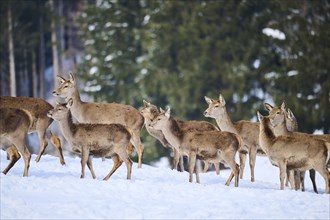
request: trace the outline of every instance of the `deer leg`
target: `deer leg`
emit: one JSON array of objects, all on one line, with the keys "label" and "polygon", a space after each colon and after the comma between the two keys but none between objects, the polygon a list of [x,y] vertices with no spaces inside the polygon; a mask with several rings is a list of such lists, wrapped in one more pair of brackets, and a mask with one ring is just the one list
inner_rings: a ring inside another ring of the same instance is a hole
[{"label": "deer leg", "polygon": [[243,172],[245,167],[246,157],[247,154],[243,153],[239,153],[240,167],[240,179],[243,179]]},{"label": "deer leg", "polygon": [[51,135],[50,140],[53,145],[57,148],[60,161],[61,165],[65,165],[64,157],[63,154],[62,150],[61,143],[60,139],[56,136],[52,134]]},{"label": "deer leg", "polygon": [[130,158],[126,158],[125,161],[125,162],[127,169],[127,179],[131,179],[132,167],[133,162],[132,161]]},{"label": "deer leg", "polygon": [[89,156],[89,150],[84,147],[82,147],[81,158],[81,177],[79,178],[84,178],[85,172],[85,166],[88,160]]},{"label": "deer leg", "polygon": [[5,151],[7,151],[7,155],[10,161],[10,162],[6,168],[4,169],[2,173],[4,173],[6,175],[8,172],[15,164],[20,158],[21,157],[18,151],[17,150],[17,149],[14,145],[12,146]]},{"label": "deer leg", "polygon": [[196,164],[196,153],[193,151],[191,151],[189,155],[189,182],[192,182],[193,180],[193,175],[194,169],[196,165],[195,162]]},{"label": "deer leg", "polygon": [[257,146],[252,146],[254,147],[251,147],[249,154],[249,162],[251,174],[251,182],[254,182],[255,181],[254,172],[255,163],[256,159],[257,151]]},{"label": "deer leg", "polygon": [[310,169],[312,170],[309,170],[310,178],[312,182],[313,186],[313,189],[315,193],[319,193],[318,192],[315,180],[315,174],[316,174],[314,169]]},{"label": "deer leg", "polygon": [[19,153],[23,156],[24,162],[25,163],[23,176],[26,177],[28,176],[28,171],[30,164],[31,155],[28,149],[25,144],[26,134],[23,135],[18,137],[14,140],[12,141],[13,143],[16,147]]},{"label": "deer leg", "polygon": [[279,163],[280,177],[279,175],[280,179],[280,189],[283,190],[284,188],[284,181],[286,173],[286,161],[280,161]]},{"label": "deer leg", "polygon": [[210,163],[206,161],[204,161],[204,167],[203,172],[206,173],[208,171]]},{"label": "deer leg", "polygon": [[287,184],[288,181],[290,184],[291,189],[296,189],[295,184],[295,175],[294,170],[288,170],[287,168],[286,173],[286,181],[285,186],[289,186]]},{"label": "deer leg", "polygon": [[214,164],[217,176],[218,175],[220,174],[220,162],[218,162],[214,163]]},{"label": "deer leg", "polygon": [[45,150],[48,144],[48,142],[47,142],[45,137],[46,135],[46,129],[43,129],[37,128],[39,140],[40,146],[39,152],[35,161],[38,162],[39,162],[41,157]]},{"label": "deer leg", "polygon": [[181,154],[179,162],[180,168],[180,172],[183,172],[184,170],[184,162],[183,164],[184,160],[183,162],[183,157]]},{"label": "deer leg", "polygon": [[200,165],[201,161],[200,160],[196,160],[195,170],[196,180],[197,183],[200,183],[200,179],[199,175]]},{"label": "deer leg", "polygon": [[299,190],[300,188],[300,172],[295,170],[293,170],[294,178],[294,188],[295,190]]},{"label": "deer leg", "polygon": [[305,190],[305,186],[304,182],[305,178],[305,171],[301,172],[298,171],[299,180],[302,188],[303,193]]},{"label": "deer leg", "polygon": [[90,154],[87,161],[87,165],[90,171],[93,178],[94,179],[96,179],[96,177],[95,173],[93,169],[93,165],[92,162],[93,156],[91,155]]},{"label": "deer leg", "polygon": [[108,180],[117,169],[121,166],[123,162],[119,157],[117,154],[115,155],[114,155],[110,158],[112,159],[114,163],[113,167],[109,173],[103,180]]},{"label": "deer leg", "polygon": [[235,169],[231,171],[231,173],[226,182],[225,185],[229,186],[233,178],[234,176],[235,178],[235,187],[238,187],[239,181],[239,175],[240,169],[239,171],[239,166],[237,163],[235,166]]},{"label": "deer leg", "polygon": [[[285,186],[288,187],[289,186],[290,176],[290,170],[287,170],[286,175],[286,179]],[[291,188],[292,187],[294,186],[292,185],[290,181]]]},{"label": "deer leg", "polygon": [[28,176],[28,172],[30,165],[31,154],[30,153],[27,147],[27,146],[24,145],[23,152],[22,151],[24,161],[25,163],[24,172],[23,176],[27,176],[26,177]]},{"label": "deer leg", "polygon": [[329,187],[330,181],[330,172],[327,170],[326,165],[318,165],[320,166],[313,168],[318,172],[319,172],[322,177],[324,178],[325,182],[325,192],[329,194],[330,194],[330,185]]},{"label": "deer leg", "polygon": [[103,178],[105,179],[102,180],[108,180],[115,171],[121,166],[123,162],[119,157],[119,155],[115,154],[112,156],[111,157],[111,158],[113,161],[114,162],[113,167],[107,176]]},{"label": "deer leg", "polygon": [[239,167],[237,163],[236,165],[235,158],[235,154],[231,155],[226,154],[228,155],[223,155],[223,159],[224,158],[226,163],[228,164],[231,169],[231,173],[226,183],[227,186],[229,186],[231,181],[235,175],[235,187],[238,187],[239,179]]},{"label": "deer leg", "polygon": [[173,155],[174,153],[173,159],[172,170],[175,169],[177,170],[180,157],[180,155],[179,151],[174,148],[173,149]]},{"label": "deer leg", "polygon": [[133,144],[136,149],[138,156],[138,168],[142,168],[142,161],[144,149],[144,147],[141,142],[140,137],[140,131],[134,130],[133,132],[134,134],[132,135],[132,139],[134,143],[135,144]]}]

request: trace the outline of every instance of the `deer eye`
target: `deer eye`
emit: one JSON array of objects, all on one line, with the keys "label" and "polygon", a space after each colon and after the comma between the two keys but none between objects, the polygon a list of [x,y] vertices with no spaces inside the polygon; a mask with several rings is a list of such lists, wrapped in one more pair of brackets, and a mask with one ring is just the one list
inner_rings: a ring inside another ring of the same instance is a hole
[{"label": "deer eye", "polygon": [[219,106],[220,105],[215,105],[215,108],[218,108]]},{"label": "deer eye", "polygon": [[278,112],[275,114],[280,114],[280,112]]}]

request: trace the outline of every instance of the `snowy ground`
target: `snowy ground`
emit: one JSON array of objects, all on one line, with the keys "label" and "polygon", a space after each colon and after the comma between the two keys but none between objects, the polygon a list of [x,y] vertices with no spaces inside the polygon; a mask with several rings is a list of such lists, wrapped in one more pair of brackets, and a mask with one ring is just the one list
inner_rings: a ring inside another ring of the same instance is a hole
[{"label": "snowy ground", "polygon": [[[318,174],[317,183],[320,194],[313,193],[308,175],[306,175],[307,192],[294,191],[287,188],[283,191],[279,191],[278,169],[270,165],[267,158],[257,157],[256,172],[256,183],[250,183],[249,167],[246,166],[244,179],[240,181],[240,188],[228,187],[224,185],[229,173],[229,170],[221,171],[220,176],[216,176],[214,171],[201,175],[201,184],[188,183],[188,172],[181,173],[162,167],[157,168],[143,164],[143,169],[138,169],[135,162],[133,166],[132,180],[126,180],[126,168],[124,164],[107,182],[102,180],[112,167],[112,159],[103,162],[98,158],[93,161],[97,179],[93,180],[87,168],[86,179],[80,179],[80,159],[66,157],[66,166],[61,166],[57,157],[45,155],[38,164],[34,160],[37,155],[33,155],[29,172],[29,177],[23,179],[23,159],[18,162],[7,175],[1,174],[1,214],[0,219],[330,219],[330,196],[324,193],[324,181]],[[5,152],[1,150],[1,171],[8,163]]]}]

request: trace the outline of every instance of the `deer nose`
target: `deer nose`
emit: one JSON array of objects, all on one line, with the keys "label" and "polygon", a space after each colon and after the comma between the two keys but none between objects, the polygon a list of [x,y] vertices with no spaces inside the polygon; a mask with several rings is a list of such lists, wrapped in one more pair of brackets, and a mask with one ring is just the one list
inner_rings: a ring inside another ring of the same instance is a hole
[{"label": "deer nose", "polygon": [[207,111],[204,111],[204,115],[206,116],[208,114]]},{"label": "deer nose", "polygon": [[55,95],[58,96],[58,94],[55,90],[51,93],[55,96]]}]

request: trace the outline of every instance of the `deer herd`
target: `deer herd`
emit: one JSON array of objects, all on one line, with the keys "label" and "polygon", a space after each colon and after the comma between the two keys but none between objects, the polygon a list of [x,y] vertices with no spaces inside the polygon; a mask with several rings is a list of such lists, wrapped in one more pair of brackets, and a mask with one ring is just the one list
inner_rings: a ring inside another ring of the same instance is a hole
[{"label": "deer herd", "polygon": [[[4,96],[0,97],[0,140],[2,148],[6,150],[10,164],[2,171],[5,175],[22,156],[24,160],[24,171],[23,176],[28,176],[31,156],[25,142],[28,133],[37,132],[39,138],[40,148],[36,159],[38,163],[49,141],[57,148],[61,165],[65,165],[60,139],[51,132],[49,127],[53,120],[57,122],[63,136],[70,146],[72,151],[81,154],[81,178],[84,178],[86,164],[93,178],[97,178],[93,169],[92,160],[93,156],[110,157],[113,161],[113,167],[103,180],[108,180],[111,176],[124,162],[127,168],[127,179],[131,179],[133,162],[130,157],[135,148],[138,156],[138,168],[142,168],[142,163],[144,148],[140,138],[140,134],[143,127],[166,148],[173,150],[173,169],[184,170],[183,161],[184,156],[188,158],[189,182],[193,182],[193,174],[195,173],[197,183],[200,183],[198,161],[204,161],[204,173],[213,164],[218,175],[220,171],[220,162],[231,168],[231,173],[225,184],[229,186],[233,178],[235,178],[234,186],[238,188],[239,180],[243,178],[243,172],[248,155],[251,175],[251,183],[255,181],[255,164],[257,156],[267,156],[271,164],[279,168],[280,186],[281,190],[290,183],[292,189],[305,191],[304,180],[305,172],[309,171],[314,191],[318,193],[315,178],[315,170],[325,179],[325,192],[330,194],[330,134],[316,135],[298,132],[298,123],[291,110],[287,108],[284,102],[279,106],[275,106],[265,103],[264,107],[269,112],[269,116],[264,116],[257,112],[259,122],[243,121],[233,122],[226,110],[226,103],[224,98],[220,93],[219,98],[215,100],[205,96],[208,107],[204,112],[204,116],[215,119],[217,126],[205,121],[183,121],[172,117],[170,108],[164,110],[144,100],[143,107],[140,111],[129,105],[110,103],[83,102],[80,97],[79,91],[72,72],[68,80],[58,75],[60,86],[53,91],[53,95],[64,99],[66,103],[59,103],[54,107],[43,99],[23,97],[14,97]],[[240,162],[236,163],[236,154]]]}]

